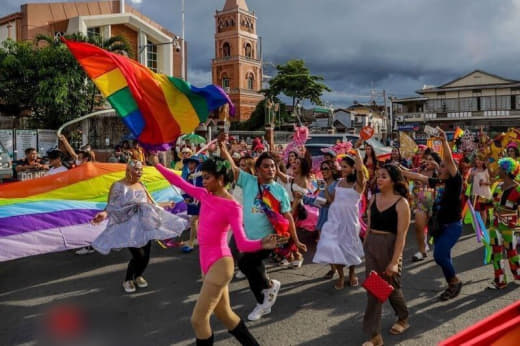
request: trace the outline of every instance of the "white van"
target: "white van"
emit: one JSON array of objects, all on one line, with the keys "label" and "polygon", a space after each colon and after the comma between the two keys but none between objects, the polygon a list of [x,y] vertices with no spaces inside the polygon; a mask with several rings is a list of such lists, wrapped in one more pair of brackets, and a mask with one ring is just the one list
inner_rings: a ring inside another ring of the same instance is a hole
[{"label": "white van", "polygon": [[0,141],[0,182],[3,182],[5,180],[14,178],[13,177],[13,173],[12,160],[8,152],[2,144]]},{"label": "white van", "polygon": [[337,142],[339,140],[343,142],[350,141],[354,145],[359,139],[359,135],[355,134],[342,134],[310,134],[305,146],[310,153],[312,157],[322,156],[323,154],[322,149],[334,146]]}]

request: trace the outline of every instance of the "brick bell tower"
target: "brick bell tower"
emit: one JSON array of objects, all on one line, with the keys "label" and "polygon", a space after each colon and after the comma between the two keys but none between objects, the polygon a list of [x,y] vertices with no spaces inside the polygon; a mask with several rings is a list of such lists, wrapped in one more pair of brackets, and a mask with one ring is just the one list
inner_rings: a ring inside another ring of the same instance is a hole
[{"label": "brick bell tower", "polygon": [[256,106],[264,97],[259,92],[262,87],[262,66],[260,58],[260,53],[256,31],[256,25],[257,19],[254,12],[249,10],[245,0],[226,0],[223,10],[215,12],[215,57],[212,61],[212,83],[223,87],[229,95],[236,107],[237,113],[231,120],[242,121],[249,119]]}]

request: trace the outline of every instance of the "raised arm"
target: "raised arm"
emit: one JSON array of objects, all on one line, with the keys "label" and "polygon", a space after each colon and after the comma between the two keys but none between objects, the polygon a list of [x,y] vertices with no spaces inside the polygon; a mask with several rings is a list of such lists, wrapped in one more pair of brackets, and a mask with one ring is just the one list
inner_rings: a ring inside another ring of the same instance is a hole
[{"label": "raised arm", "polygon": [[368,180],[368,177],[366,173],[366,169],[363,163],[359,150],[356,150],[356,153],[354,159],[355,163],[356,175],[356,183],[359,189],[358,193],[362,193],[364,191],[366,184]]},{"label": "raised arm", "polygon": [[262,240],[249,240],[246,236],[243,226],[243,213],[241,207],[238,207],[232,210],[227,210],[226,212],[229,216],[229,223],[233,232],[234,237],[238,248],[240,252],[255,252],[260,250],[263,248],[262,244]]},{"label": "raised arm", "polygon": [[222,158],[230,162],[234,177],[235,181],[235,183],[238,179],[238,177],[240,172],[240,168],[236,165],[231,155],[227,149],[225,138],[226,134],[224,133],[220,133],[217,142],[219,147]]},{"label": "raised arm", "polygon": [[160,164],[158,164],[154,167],[173,185],[176,186],[184,191],[195,199],[202,201],[207,194],[206,188],[197,187],[187,182],[176,174]]},{"label": "raised arm", "polygon": [[78,159],[78,155],[77,154],[72,147],[64,135],[60,135],[59,138],[60,141],[63,145],[65,149],[74,160],[76,160]]},{"label": "raised arm", "polygon": [[421,174],[409,171],[401,170],[402,173],[405,178],[412,180],[421,182],[425,184],[427,184],[429,179],[429,177]]},{"label": "raised arm", "polygon": [[457,166],[453,157],[451,149],[447,139],[446,133],[441,129],[438,126],[437,129],[441,138],[443,147],[443,160],[450,175],[452,177],[456,175],[458,170]]}]

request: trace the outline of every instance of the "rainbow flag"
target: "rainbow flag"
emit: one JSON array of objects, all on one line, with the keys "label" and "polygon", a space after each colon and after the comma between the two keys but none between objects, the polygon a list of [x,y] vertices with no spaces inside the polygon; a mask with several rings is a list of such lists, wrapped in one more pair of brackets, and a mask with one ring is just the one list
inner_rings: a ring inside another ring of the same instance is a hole
[{"label": "rainbow flag", "polygon": [[[93,225],[90,222],[94,215],[105,208],[111,184],[125,176],[126,164],[88,163],[62,173],[27,181],[3,185],[0,192],[0,262],[28,256],[77,248],[89,245],[104,229],[107,224]],[[173,201],[177,203],[183,200],[179,191],[173,188],[154,167],[144,167],[144,173],[141,180],[156,201],[161,202]],[[181,211],[184,202],[178,204],[173,212]]]},{"label": "rainbow flag", "polygon": [[464,135],[464,131],[459,127],[458,126],[454,132],[453,139],[454,140],[456,140],[460,138]]},{"label": "rainbow flag", "polygon": [[230,115],[234,114],[234,107],[228,95],[219,86],[211,85],[201,88],[197,88],[180,79],[155,73],[146,67],[133,60],[118,54],[112,53],[90,44],[71,41],[62,39],[87,74],[93,81],[102,94],[117,112],[124,123],[132,133],[147,149],[164,150],[169,148],[169,144],[174,142],[179,135],[193,132],[200,123],[207,120],[209,112],[218,108],[226,103],[230,105]]}]

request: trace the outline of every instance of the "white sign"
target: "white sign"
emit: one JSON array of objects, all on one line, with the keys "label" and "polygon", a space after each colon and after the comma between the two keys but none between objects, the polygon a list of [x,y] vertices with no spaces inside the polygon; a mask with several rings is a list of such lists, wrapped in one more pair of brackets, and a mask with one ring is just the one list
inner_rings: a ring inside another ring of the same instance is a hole
[{"label": "white sign", "polygon": [[439,133],[437,129],[438,128],[434,128],[428,125],[426,125],[424,129],[424,132],[431,137],[436,137],[440,134]]},{"label": "white sign", "polygon": [[12,158],[13,156],[14,149],[13,136],[13,130],[12,130],[6,129],[8,130],[0,130],[0,142],[4,147]]},{"label": "white sign", "polygon": [[47,130],[39,129],[38,131],[37,129],[38,135],[38,151],[41,156],[46,156],[47,152],[52,149],[56,148],[58,143],[57,135],[55,130]]},{"label": "white sign", "polygon": [[15,159],[18,160],[23,159],[25,154],[24,153],[25,149],[32,147],[33,148],[37,148],[37,130],[15,130]]}]

